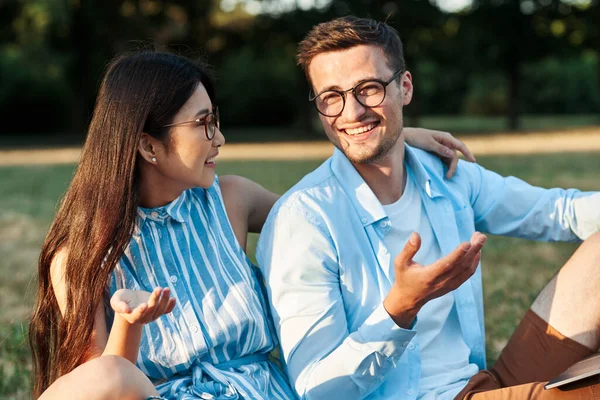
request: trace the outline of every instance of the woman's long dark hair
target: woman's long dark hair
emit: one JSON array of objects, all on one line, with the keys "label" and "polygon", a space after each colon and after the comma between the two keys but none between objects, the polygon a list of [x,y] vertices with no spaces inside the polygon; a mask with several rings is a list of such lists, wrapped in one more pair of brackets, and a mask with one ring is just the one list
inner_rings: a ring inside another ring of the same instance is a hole
[{"label": "woman's long dark hair", "polygon": [[[101,85],[79,165],[47,235],[38,263],[39,277],[37,300],[29,328],[29,337],[33,355],[33,392],[36,399],[53,382],[82,363],[88,355],[96,308],[104,301],[109,276],[126,248],[133,230],[139,198],[138,143],[143,131],[167,144],[168,128],[162,127],[172,122],[173,118],[191,96],[199,84],[203,84],[214,102],[214,85],[206,65],[169,53],[146,51],[120,56],[110,63]],[[61,249],[66,249],[68,256],[64,270],[67,295],[66,313],[61,314],[51,283],[50,264]]]}]

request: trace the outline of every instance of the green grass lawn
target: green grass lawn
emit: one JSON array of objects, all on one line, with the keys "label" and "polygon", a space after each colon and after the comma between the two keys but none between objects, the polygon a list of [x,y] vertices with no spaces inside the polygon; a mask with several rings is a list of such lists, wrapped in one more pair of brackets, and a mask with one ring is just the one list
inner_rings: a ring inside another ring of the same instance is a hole
[{"label": "green grass lawn", "polygon": [[[35,296],[35,279],[37,256],[46,231],[51,221],[58,200],[68,185],[74,169],[72,165],[56,166],[8,167],[0,168],[0,306],[0,399],[28,399],[28,351],[25,336],[28,315]],[[546,244],[506,238],[492,237],[486,245],[483,256],[488,358],[491,363],[496,359],[519,320],[538,292],[576,248],[574,244]],[[591,190],[599,188],[600,157],[598,153],[583,154],[486,157],[477,157],[481,164],[504,175],[515,175],[537,185],[571,187]],[[274,162],[219,162],[218,174],[241,174],[259,182],[274,192],[282,193],[306,173],[316,167],[320,162],[312,161]],[[249,254],[253,256],[256,239],[254,235],[250,238]]]}]

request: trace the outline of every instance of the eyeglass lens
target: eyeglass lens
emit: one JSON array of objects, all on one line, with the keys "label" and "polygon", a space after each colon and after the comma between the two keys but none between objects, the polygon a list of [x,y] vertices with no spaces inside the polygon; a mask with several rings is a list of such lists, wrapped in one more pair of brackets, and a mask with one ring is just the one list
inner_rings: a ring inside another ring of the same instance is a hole
[{"label": "eyeglass lens", "polygon": [[[375,107],[381,104],[385,97],[385,87],[380,81],[365,81],[355,87],[352,91],[357,101],[362,105],[366,107]],[[315,100],[316,107],[321,113],[327,116],[337,116],[342,112],[345,105],[345,93],[338,91],[327,91],[320,94]]]},{"label": "eyeglass lens", "polygon": [[218,108],[214,108],[213,113],[208,114],[206,118],[205,123],[206,135],[209,140],[213,139],[216,133],[216,130],[220,128],[220,124]]}]

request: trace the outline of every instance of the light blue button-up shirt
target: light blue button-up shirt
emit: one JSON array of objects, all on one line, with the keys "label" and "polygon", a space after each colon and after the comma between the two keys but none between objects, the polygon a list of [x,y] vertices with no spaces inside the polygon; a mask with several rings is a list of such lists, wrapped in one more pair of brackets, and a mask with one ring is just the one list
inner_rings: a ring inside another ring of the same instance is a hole
[{"label": "light blue button-up shirt", "polygon": [[[395,254],[390,254],[383,240],[390,227],[390,221],[376,196],[343,154],[336,149],[334,155],[292,188],[275,205],[263,229],[257,249],[257,257],[266,279],[275,323],[281,342],[282,353],[290,379],[300,397],[308,399],[415,398],[418,394],[421,360],[414,329],[401,329],[389,317],[382,304],[394,281],[389,265]],[[600,223],[600,193],[584,193],[574,189],[544,189],[532,186],[514,177],[504,178],[475,164],[460,162],[453,180],[444,180],[444,166],[435,156],[406,146],[405,161],[412,170],[426,212],[443,254],[447,254],[463,241],[468,241],[474,231],[552,241],[577,241],[598,230]],[[485,340],[481,273],[480,267],[475,274],[453,293],[463,338],[470,350],[470,361],[481,369],[485,368]]]}]

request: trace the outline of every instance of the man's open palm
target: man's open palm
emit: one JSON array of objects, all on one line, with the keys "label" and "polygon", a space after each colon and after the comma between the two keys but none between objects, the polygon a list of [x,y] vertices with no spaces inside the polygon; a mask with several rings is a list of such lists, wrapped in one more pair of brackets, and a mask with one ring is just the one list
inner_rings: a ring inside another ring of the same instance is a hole
[{"label": "man's open palm", "polygon": [[417,233],[413,233],[402,252],[395,258],[395,283],[408,297],[412,298],[420,304],[424,304],[430,300],[441,296],[457,288],[475,273],[481,257],[481,250],[486,240],[486,236],[476,231],[472,236],[470,242],[462,243],[448,255],[427,266],[416,263],[413,258],[421,246],[421,238]]}]

